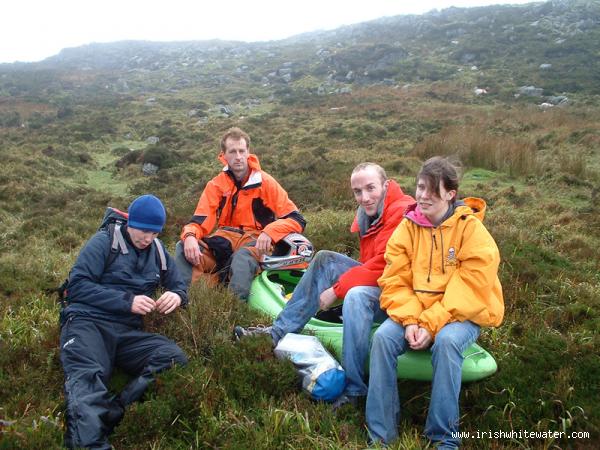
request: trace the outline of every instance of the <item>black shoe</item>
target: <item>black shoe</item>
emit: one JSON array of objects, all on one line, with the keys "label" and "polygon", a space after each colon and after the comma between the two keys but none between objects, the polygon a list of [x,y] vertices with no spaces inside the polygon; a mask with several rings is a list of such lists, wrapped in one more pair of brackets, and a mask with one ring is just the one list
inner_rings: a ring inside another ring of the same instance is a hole
[{"label": "black shoe", "polygon": [[343,393],[332,405],[332,411],[337,411],[345,405],[350,405],[354,408],[358,408],[360,405],[361,396],[350,396]]},{"label": "black shoe", "polygon": [[245,328],[240,326],[235,326],[233,331],[235,340],[239,341],[240,340],[247,337],[253,337],[262,335],[266,335],[271,336],[272,327],[268,326],[258,325],[259,326]]},{"label": "black shoe", "polygon": [[121,402],[117,397],[111,401],[108,411],[104,415],[103,420],[105,427],[106,433],[107,435],[112,433],[115,427],[119,425],[123,418],[125,409]]}]

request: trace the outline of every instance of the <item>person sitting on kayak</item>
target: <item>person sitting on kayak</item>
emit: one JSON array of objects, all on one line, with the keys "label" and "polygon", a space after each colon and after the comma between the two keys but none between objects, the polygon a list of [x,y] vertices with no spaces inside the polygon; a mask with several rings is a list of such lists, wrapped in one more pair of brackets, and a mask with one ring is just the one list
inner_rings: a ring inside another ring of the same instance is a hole
[{"label": "person sitting on kayak", "polygon": [[374,320],[382,321],[387,317],[379,307],[380,290],[376,280],[381,276],[385,263],[383,256],[388,239],[401,220],[406,208],[415,202],[412,197],[404,194],[400,187],[394,180],[388,179],[384,169],[377,164],[366,162],[355,167],[351,175],[350,184],[355,199],[359,206],[350,230],[360,237],[360,252],[359,261],[332,251],[322,250],[317,253],[296,287],[290,300],[270,327],[235,327],[234,332],[237,338],[269,333],[275,346],[287,333],[299,333],[319,309],[326,310],[338,299],[343,299],[343,364],[348,382],[344,394],[334,404],[334,409],[348,402],[358,404],[358,398],[367,395],[367,386],[364,379],[370,334]]},{"label": "person sitting on kayak", "polygon": [[409,208],[404,219],[390,238],[385,253],[386,266],[379,281],[381,291],[380,304],[389,317],[374,333],[370,356],[370,372],[366,411],[366,419],[370,441],[388,444],[397,438],[400,408],[397,384],[397,358],[409,349],[424,350],[431,346],[433,371],[432,390],[425,430],[425,434],[437,448],[457,448],[461,441],[456,436],[459,423],[459,398],[463,357],[462,352],[478,338],[481,326],[500,326],[504,313],[503,295],[498,275],[500,256],[495,241],[482,223],[486,205],[482,199],[472,198],[457,200],[459,181],[457,168],[447,158],[433,157],[424,162],[416,180],[416,204]]},{"label": "person sitting on kayak", "polygon": [[183,227],[181,238],[176,247],[176,262],[180,272],[188,284],[202,278],[212,285],[229,280],[229,289],[242,300],[247,300],[251,283],[259,268],[259,261],[262,256],[270,252],[272,247],[290,233],[301,233],[304,229],[306,222],[296,206],[289,198],[287,193],[274,178],[261,169],[257,155],[250,153],[250,137],[241,129],[235,127],[228,130],[221,138],[219,159],[224,165],[222,172],[208,182],[199,200],[190,223]]}]

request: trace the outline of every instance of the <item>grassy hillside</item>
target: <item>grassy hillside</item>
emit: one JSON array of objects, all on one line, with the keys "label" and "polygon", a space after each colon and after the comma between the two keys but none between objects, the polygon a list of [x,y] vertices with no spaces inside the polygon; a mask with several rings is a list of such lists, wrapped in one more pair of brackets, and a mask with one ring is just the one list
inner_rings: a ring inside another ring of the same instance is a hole
[{"label": "grassy hillside", "polygon": [[[185,51],[162,52],[156,68],[144,66],[149,61],[134,59],[145,45],[114,47],[114,61],[129,61],[130,66],[94,66],[96,58],[54,60],[39,66],[0,66],[0,448],[60,448],[63,426],[62,373],[58,356],[58,306],[52,291],[66,276],[81,246],[97,227],[107,204],[124,209],[137,194],[155,193],[167,204],[168,220],[163,239],[172,252],[181,226],[189,220],[201,190],[221,166],[216,159],[219,135],[234,124],[248,131],[264,168],[279,180],[309,219],[306,233],[318,249],[333,249],[356,257],[358,241],[347,233],[355,209],[348,184],[349,171],[360,161],[377,161],[410,193],[421,161],[434,154],[458,154],[465,166],[460,196],[482,196],[489,204],[485,222],[498,243],[503,259],[501,270],[507,313],[501,328],[483,331],[480,341],[497,359],[500,371],[489,379],[462,387],[462,431],[556,431],[589,433],[589,438],[470,439],[463,442],[466,449],[529,448],[593,448],[600,437],[600,363],[598,330],[600,326],[600,206],[600,116],[597,73],[578,65],[572,79],[562,73],[562,82],[585,83],[586,89],[549,89],[549,93],[567,92],[569,104],[540,110],[540,98],[513,97],[514,89],[522,84],[543,85],[500,64],[491,64],[483,75],[464,70],[443,73],[447,63],[437,57],[419,67],[434,68],[440,79],[397,72],[391,85],[375,80],[329,81],[313,55],[333,36],[301,36],[246,55],[242,43],[198,43],[213,59],[185,61]],[[204,448],[365,448],[364,412],[346,409],[334,416],[328,405],[314,403],[301,393],[291,365],[274,359],[266,339],[234,345],[230,336],[234,324],[255,324],[267,321],[223,291],[194,286],[189,308],[169,318],[150,317],[146,325],[175,339],[190,357],[190,366],[163,374],[143,402],[130,408],[112,440],[117,448],[139,449]],[[394,448],[424,448],[428,443],[421,437],[431,388],[428,383],[399,382],[403,403],[402,438]],[[481,8],[423,17],[432,23],[430,37],[444,29],[434,21],[464,15],[464,40],[475,39],[470,27],[492,10]],[[569,10],[559,15],[562,1],[520,11],[564,18],[595,9],[597,2],[571,2]],[[396,47],[388,48],[385,21],[369,25],[382,33],[377,55],[402,55]],[[336,52],[335,63],[353,65],[360,47]],[[494,91],[487,96],[475,96],[472,89],[488,76]],[[274,59],[278,69],[292,69],[290,83],[269,75]],[[503,47],[523,68],[526,57],[508,43]],[[141,172],[144,161],[160,167],[156,175],[146,176]],[[126,383],[126,375],[117,372],[113,380],[114,390]],[[506,7],[492,11],[509,16],[513,9]],[[508,76],[491,79],[495,70]],[[408,37],[399,46],[409,48]]]}]

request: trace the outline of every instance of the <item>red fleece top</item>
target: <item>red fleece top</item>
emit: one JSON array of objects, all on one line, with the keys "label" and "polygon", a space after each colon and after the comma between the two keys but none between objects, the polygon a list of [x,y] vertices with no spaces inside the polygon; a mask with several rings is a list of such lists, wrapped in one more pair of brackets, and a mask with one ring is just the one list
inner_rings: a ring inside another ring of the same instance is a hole
[{"label": "red fleece top", "polygon": [[[404,194],[400,187],[394,180],[390,180],[384,201],[384,207],[380,219],[370,226],[364,235],[360,236],[360,253],[359,260],[362,264],[354,267],[345,272],[333,286],[334,292],[338,298],[343,299],[348,291],[354,286],[378,286],[377,280],[381,276],[386,264],[384,257],[387,242],[394,231],[403,218],[406,208],[416,202],[411,196]],[[357,216],[355,216],[350,232],[360,233]]]}]

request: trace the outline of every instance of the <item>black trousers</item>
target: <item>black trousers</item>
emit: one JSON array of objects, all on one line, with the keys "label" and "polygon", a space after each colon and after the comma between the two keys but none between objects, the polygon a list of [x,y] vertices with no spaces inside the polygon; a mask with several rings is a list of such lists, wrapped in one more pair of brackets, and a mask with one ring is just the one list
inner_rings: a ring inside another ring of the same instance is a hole
[{"label": "black trousers", "polygon": [[[122,417],[124,408],[129,404],[139,399],[154,379],[154,374],[178,364],[186,365],[187,358],[177,344],[163,336],[146,332],[142,330],[118,323],[78,316],[70,316],[62,327],[60,341],[60,356],[65,376],[65,390],[67,427],[65,435],[65,447],[70,448],[79,448],[110,449],[108,436]],[[107,387],[114,367],[118,367],[134,377],[118,396],[111,395]]]}]

